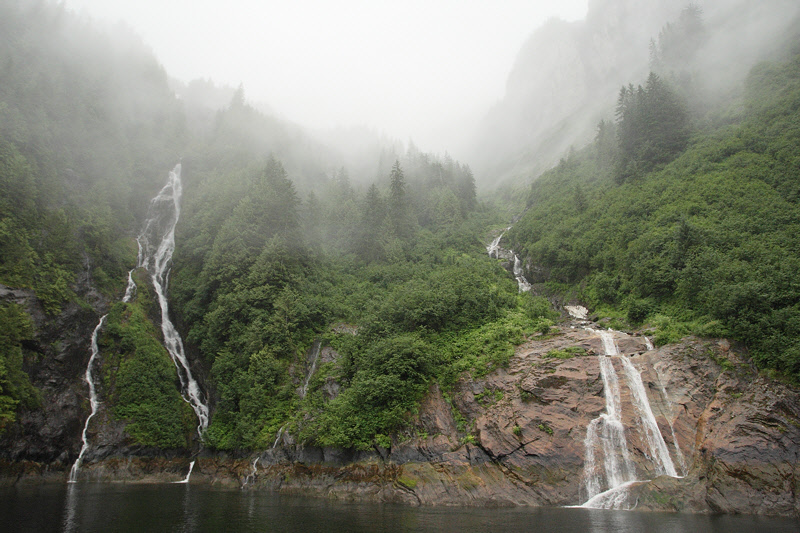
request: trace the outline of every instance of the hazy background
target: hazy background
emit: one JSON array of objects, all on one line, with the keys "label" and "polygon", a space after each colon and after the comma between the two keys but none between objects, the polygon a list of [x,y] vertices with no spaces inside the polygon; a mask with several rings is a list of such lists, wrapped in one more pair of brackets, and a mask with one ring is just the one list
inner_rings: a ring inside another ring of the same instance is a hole
[{"label": "hazy background", "polygon": [[368,0],[240,0],[210,1],[186,0],[66,0],[67,7],[95,19],[116,23],[122,20],[144,38],[170,75],[185,81],[203,77],[234,86],[243,83],[247,100],[268,104],[276,114],[313,129],[355,125],[367,126],[405,142],[410,138],[424,149],[435,151],[453,150],[460,134],[473,126],[504,93],[506,80],[520,48],[533,31],[551,17],[578,21],[586,16],[588,0],[470,0],[409,0],[388,2]]}]

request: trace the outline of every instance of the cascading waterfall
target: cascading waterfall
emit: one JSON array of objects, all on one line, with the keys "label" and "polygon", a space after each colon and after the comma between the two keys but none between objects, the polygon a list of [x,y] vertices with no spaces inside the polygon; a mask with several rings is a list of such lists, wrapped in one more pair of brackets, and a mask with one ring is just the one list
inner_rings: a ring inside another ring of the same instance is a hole
[{"label": "cascading waterfall", "polygon": [[640,374],[627,357],[621,357],[621,361],[625,371],[629,387],[632,393],[633,401],[646,437],[649,451],[649,457],[656,467],[656,474],[677,477],[677,473],[664,440],[652,411]]},{"label": "cascading waterfall", "polygon": [[501,249],[499,244],[506,231],[512,228],[508,227],[499,235],[486,247],[488,255],[495,259],[500,259],[500,251]]},{"label": "cascading waterfall", "polygon": [[[512,250],[507,250],[508,254],[514,258],[513,273],[518,284],[519,292],[528,292],[533,288],[524,276],[521,260],[519,258]],[[501,257],[501,251],[502,249],[499,244],[506,231],[512,228],[509,227],[489,244],[486,248],[488,255],[493,258],[498,259]]]},{"label": "cascading waterfall", "polygon": [[139,256],[138,267],[144,267],[149,273],[156,292],[161,310],[162,326],[165,347],[170,355],[176,367],[184,398],[190,404],[198,419],[198,434],[202,436],[209,423],[209,409],[203,398],[199,385],[192,375],[181,338],[170,319],[166,293],[171,261],[175,246],[174,233],[180,214],[180,201],[182,193],[180,162],[170,173],[167,183],[150,203],[145,228],[137,240],[139,247]]},{"label": "cascading waterfall", "polygon": [[104,323],[107,315],[103,315],[94,329],[91,338],[91,354],[85,374],[85,380],[89,386],[91,411],[85,422],[82,434],[82,446],[78,456],[70,471],[68,482],[74,484],[77,480],[77,475],[85,454],[88,449],[88,442],[87,433],[90,421],[95,415],[99,407],[99,402],[92,374],[92,368],[99,351],[97,340],[98,334]]},{"label": "cascading waterfall", "polygon": [[673,404],[668,395],[659,371],[657,365],[654,365],[654,369],[657,377],[661,393],[666,405],[668,412],[664,414],[669,426],[675,450],[675,455],[677,462],[681,469],[681,476],[685,476],[687,471],[686,463],[678,442],[673,423],[673,417],[674,415],[672,406]]},{"label": "cascading waterfall", "polygon": [[[637,417],[637,423],[643,433],[646,446],[645,456],[652,462],[655,475],[666,475],[678,477],[667,446],[656,422],[639,372],[628,358],[620,354],[611,331],[599,331],[605,353],[598,356],[601,377],[603,381],[606,404],[604,413],[590,422],[584,443],[586,450],[584,469],[584,483],[588,499],[581,507],[607,509],[629,509],[628,489],[636,483],[648,480],[638,480],[624,433],[625,427],[622,421],[619,382],[612,358],[620,360]],[[598,451],[602,451],[602,469],[598,463]]]},{"label": "cascading waterfall", "polygon": [[524,275],[520,259],[515,253],[514,255],[514,260],[513,273],[518,283],[519,292],[527,292],[531,290],[531,286],[524,276]]},{"label": "cascading waterfall", "polygon": [[[169,266],[174,248],[174,232],[180,213],[180,201],[182,190],[180,179],[181,165],[179,164],[170,172],[168,182],[151,202],[144,230],[137,239],[138,247],[137,266],[129,271],[126,290],[122,302],[130,302],[136,291],[136,285],[133,279],[133,272],[140,267],[144,267],[150,275],[157,294],[162,314],[162,331],[165,341],[165,346],[177,368],[184,398],[192,407],[199,419],[198,433],[201,437],[208,424],[209,414],[208,406],[203,401],[199,386],[192,376],[184,351],[181,338],[168,316],[168,306],[165,294],[169,272]],[[77,459],[73,465],[68,479],[69,483],[75,483],[84,456],[88,449],[87,433],[90,421],[95,415],[99,407],[99,402],[92,374],[92,369],[99,352],[97,337],[108,315],[103,315],[94,330],[91,339],[91,354],[85,375],[85,380],[89,386],[91,411],[85,422],[82,434],[82,446]],[[179,483],[187,483],[195,462],[192,460],[187,478]],[[158,247],[153,247],[154,242],[158,243]]]},{"label": "cascading waterfall", "polygon": [[256,456],[252,464],[252,470],[250,474],[246,476],[242,486],[242,489],[255,479],[255,477],[257,474],[257,464],[261,456]]},{"label": "cascading waterfall", "polygon": [[[618,378],[611,357],[619,354],[610,332],[601,331],[600,335],[603,342],[605,354],[598,356],[601,376],[604,385],[605,405],[605,412],[590,422],[585,440],[586,456],[584,467],[584,480],[589,502],[602,492],[604,486],[612,489],[635,480],[635,470],[628,449],[621,417],[621,398]],[[596,451],[602,451],[602,470],[598,463]],[[607,482],[603,485],[603,476]]]},{"label": "cascading waterfall", "polygon": [[310,380],[316,370],[316,368],[320,354],[321,348],[321,341],[317,340],[314,344],[312,348],[312,364],[308,372],[305,380],[300,392],[300,397],[305,398]]}]

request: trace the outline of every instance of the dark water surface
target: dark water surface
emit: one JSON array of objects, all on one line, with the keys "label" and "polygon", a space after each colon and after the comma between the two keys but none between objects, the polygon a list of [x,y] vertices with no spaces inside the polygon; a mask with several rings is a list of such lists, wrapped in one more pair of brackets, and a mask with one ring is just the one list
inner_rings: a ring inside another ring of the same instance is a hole
[{"label": "dark water surface", "polygon": [[27,486],[0,489],[0,530],[34,532],[61,531],[92,532],[108,531],[185,532],[201,531],[218,532],[399,532],[412,531],[457,532],[510,531],[595,533],[604,532],[693,532],[756,533],[778,532],[797,533],[800,529],[800,520],[746,516],[714,516],[554,508],[523,508],[501,509],[439,507],[413,507],[385,504],[345,503],[321,499],[279,495],[258,491],[244,491],[187,485],[135,485],[79,483],[67,486],[55,485]]}]

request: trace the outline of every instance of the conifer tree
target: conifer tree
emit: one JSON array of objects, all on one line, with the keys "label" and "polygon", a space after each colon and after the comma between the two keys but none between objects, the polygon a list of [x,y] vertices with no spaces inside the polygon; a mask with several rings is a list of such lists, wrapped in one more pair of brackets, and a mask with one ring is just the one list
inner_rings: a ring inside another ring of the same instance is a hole
[{"label": "conifer tree", "polygon": [[406,195],[406,185],[405,178],[398,159],[396,161],[391,170],[390,181],[389,210],[389,217],[393,234],[397,237],[403,239],[411,237],[413,230],[413,226],[411,222],[411,216]]}]

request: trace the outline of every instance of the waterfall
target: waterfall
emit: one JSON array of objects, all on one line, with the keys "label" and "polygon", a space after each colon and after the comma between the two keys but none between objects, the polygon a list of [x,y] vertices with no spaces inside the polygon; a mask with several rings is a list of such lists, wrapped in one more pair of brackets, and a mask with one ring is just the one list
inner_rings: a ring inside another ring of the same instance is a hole
[{"label": "waterfall", "polygon": [[275,441],[272,447],[273,449],[276,448],[279,442],[284,431],[285,425],[284,424],[279,430]]},{"label": "waterfall", "polygon": [[[145,227],[137,239],[138,247],[137,266],[128,272],[127,286],[122,301],[126,303],[130,302],[136,291],[136,285],[132,275],[136,268],[143,267],[149,272],[158,297],[162,316],[162,331],[165,341],[165,346],[177,368],[185,399],[191,405],[199,420],[198,433],[201,437],[208,424],[208,406],[203,402],[199,387],[192,375],[184,351],[181,338],[168,316],[168,306],[165,293],[169,272],[168,268],[174,249],[174,230],[180,214],[180,202],[182,187],[180,179],[181,166],[179,163],[169,174],[168,182],[151,202]],[[85,374],[85,380],[89,386],[91,411],[85,422],[82,434],[82,446],[78,456],[70,471],[68,483],[76,483],[77,474],[88,447],[87,434],[89,423],[98,410],[99,402],[92,374],[92,368],[99,351],[97,340],[98,333],[104,324],[107,315],[103,315],[94,330],[91,339],[91,354]],[[187,483],[194,464],[192,460],[187,478],[181,483]],[[154,253],[151,239],[159,243]]]},{"label": "waterfall", "polygon": [[655,364],[653,367],[656,373],[661,393],[667,407],[668,412],[664,414],[665,418],[667,419],[675,449],[675,454],[677,461],[681,468],[681,476],[685,476],[687,469],[684,457],[677,439],[673,423],[673,417],[674,415],[672,406],[673,404],[668,395],[661,376],[657,366]]},{"label": "waterfall", "polygon": [[180,214],[180,203],[182,192],[180,162],[170,173],[167,183],[150,203],[145,229],[137,239],[139,246],[139,267],[144,267],[149,273],[156,292],[161,310],[162,326],[165,347],[175,364],[185,401],[190,404],[198,419],[198,433],[201,438],[209,423],[209,409],[203,398],[197,381],[193,378],[180,336],[170,319],[166,293],[172,256],[175,246],[174,233]]},{"label": "waterfall", "polygon": [[257,474],[257,464],[259,460],[260,456],[256,456],[252,464],[252,470],[250,474],[246,476],[242,486],[242,489],[250,483],[254,479]]},{"label": "waterfall", "polygon": [[99,352],[97,341],[98,334],[103,325],[107,315],[103,315],[94,329],[91,338],[91,354],[85,374],[85,380],[89,386],[91,411],[85,422],[82,434],[82,446],[78,456],[70,471],[68,482],[74,484],[77,480],[77,475],[84,456],[88,448],[88,444],[87,433],[90,421],[95,415],[99,406],[99,402],[92,374],[92,368],[95,360]]},{"label": "waterfall", "polygon": [[321,341],[317,340],[314,344],[312,348],[312,363],[311,367],[308,372],[305,380],[300,392],[300,397],[305,398],[310,380],[314,373],[315,372],[321,349]]},{"label": "waterfall", "polygon": [[518,256],[512,250],[508,250],[507,255],[504,253],[500,253],[504,250],[499,245],[501,239],[507,230],[512,229],[509,227],[489,244],[486,249],[489,256],[496,259],[503,257],[514,257],[513,274],[518,284],[519,292],[527,292],[531,291],[532,287],[525,277],[523,272],[522,263]]},{"label": "waterfall", "polygon": [[[622,420],[621,400],[619,380],[613,364],[613,359],[618,359],[623,368],[626,381],[637,417],[636,421],[643,434],[647,449],[643,452],[653,466],[655,474],[677,477],[677,473],[652,411],[640,373],[626,356],[620,354],[611,330],[597,332],[602,340],[604,354],[598,356],[605,400],[605,412],[590,422],[585,439],[584,485],[588,499],[581,507],[608,509],[631,509],[628,499],[628,489],[636,483],[648,481],[638,479],[625,436],[625,427]],[[602,468],[598,462],[602,458]]]},{"label": "waterfall", "polygon": [[192,461],[191,461],[189,466],[189,470],[186,476],[183,480],[173,482],[173,484],[188,484],[190,479],[191,474],[196,461],[194,460]]},{"label": "waterfall", "polygon": [[634,405],[639,415],[641,423],[645,433],[649,451],[649,457],[656,467],[656,474],[661,475],[665,474],[677,478],[677,473],[670,457],[668,449],[653,414],[640,374],[627,357],[622,357],[621,359],[632,394]]},{"label": "waterfall", "polygon": [[486,249],[489,256],[495,259],[500,259],[500,251],[501,249],[499,244],[506,231],[512,228],[508,227],[487,246]]},{"label": "waterfall", "polygon": [[524,276],[523,271],[519,257],[514,253],[514,260],[513,273],[518,283],[519,292],[527,292],[531,290],[531,286]]},{"label": "waterfall", "polygon": [[[621,417],[621,398],[618,378],[611,357],[619,354],[611,332],[601,331],[600,335],[603,342],[605,354],[598,357],[605,399],[605,412],[590,422],[585,440],[586,456],[584,466],[584,480],[589,500],[586,505],[602,492],[604,485],[610,490],[635,480],[635,470],[628,449]],[[602,450],[602,471],[597,461],[597,449]]]}]

